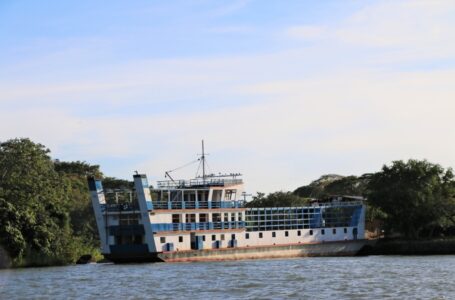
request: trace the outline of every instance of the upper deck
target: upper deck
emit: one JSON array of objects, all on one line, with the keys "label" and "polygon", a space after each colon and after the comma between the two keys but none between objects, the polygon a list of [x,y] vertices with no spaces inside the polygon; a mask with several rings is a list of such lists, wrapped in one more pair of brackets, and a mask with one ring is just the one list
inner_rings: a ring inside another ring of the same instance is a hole
[{"label": "upper deck", "polygon": [[157,181],[157,189],[195,189],[215,187],[226,187],[243,184],[243,180],[235,178],[228,179],[224,178],[211,178],[207,179],[197,178],[196,179],[184,180],[173,180]]}]

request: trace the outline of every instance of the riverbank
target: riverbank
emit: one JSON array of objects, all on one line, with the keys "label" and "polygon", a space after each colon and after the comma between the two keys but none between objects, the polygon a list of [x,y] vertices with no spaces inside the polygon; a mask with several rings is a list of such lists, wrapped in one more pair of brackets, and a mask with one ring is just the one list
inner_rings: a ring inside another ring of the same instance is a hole
[{"label": "riverbank", "polygon": [[450,238],[446,239],[416,240],[386,239],[379,239],[367,244],[360,252],[359,255],[451,255],[455,254],[455,238]]}]

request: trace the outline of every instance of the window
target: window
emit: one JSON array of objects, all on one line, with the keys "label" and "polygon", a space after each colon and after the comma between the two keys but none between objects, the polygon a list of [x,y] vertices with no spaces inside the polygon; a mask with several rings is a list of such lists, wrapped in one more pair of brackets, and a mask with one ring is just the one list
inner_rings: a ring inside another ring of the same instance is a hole
[{"label": "window", "polygon": [[186,214],[186,223],[194,223],[196,222],[196,218],[195,214]]},{"label": "window", "polygon": [[221,234],[220,238],[221,240],[225,240],[225,235],[223,234]]},{"label": "window", "polygon": [[225,212],[227,213],[224,213],[224,222],[228,222],[229,220],[229,213]]},{"label": "window", "polygon": [[239,212],[238,215],[238,221],[242,221],[242,212]]},{"label": "window", "polygon": [[344,232],[346,235],[347,231],[347,228],[344,228]]},{"label": "window", "polygon": [[235,220],[235,213],[231,213],[231,222],[234,222]]},{"label": "window", "polygon": [[272,232],[272,237],[275,238],[276,236],[276,232]]},{"label": "window", "polygon": [[289,232],[287,231],[285,231],[285,237],[288,237],[289,236]]},{"label": "window", "polygon": [[321,231],[322,236],[323,235],[325,234],[325,230],[323,228]]},{"label": "window", "polygon": [[182,243],[183,241],[183,236],[179,236],[179,243]]},{"label": "window", "polygon": [[299,229],[297,232],[298,237],[299,236],[301,236],[301,231]]},{"label": "window", "polygon": [[212,241],[215,241],[216,239],[216,235],[212,235]]},{"label": "window", "polygon": [[231,237],[232,240],[235,240],[236,237],[235,234],[232,234]]},{"label": "window", "polygon": [[335,233],[336,235],[336,229],[334,227],[332,231],[334,235]]},{"label": "window", "polygon": [[213,213],[212,218],[213,222],[221,222],[221,214],[219,213]]},{"label": "window", "polygon": [[166,243],[166,238],[164,237],[160,237],[160,242],[162,243]]},{"label": "window", "polygon": [[121,215],[119,218],[119,225],[130,225],[139,224],[139,217],[141,217],[137,214],[124,214],[126,215]]},{"label": "window", "polygon": [[249,239],[249,233],[246,233],[245,236],[246,239]]},{"label": "window", "polygon": [[206,239],[205,235],[202,236],[202,241],[205,241]]},{"label": "window", "polygon": [[208,220],[208,215],[205,213],[201,213],[199,216],[199,222],[207,222]]},{"label": "window", "polygon": [[311,235],[313,235],[313,230],[310,230],[309,233]]},{"label": "window", "polygon": [[259,238],[263,238],[263,233],[261,232],[259,232]]},{"label": "window", "polygon": [[172,223],[180,223],[180,215],[178,214],[172,214]]}]

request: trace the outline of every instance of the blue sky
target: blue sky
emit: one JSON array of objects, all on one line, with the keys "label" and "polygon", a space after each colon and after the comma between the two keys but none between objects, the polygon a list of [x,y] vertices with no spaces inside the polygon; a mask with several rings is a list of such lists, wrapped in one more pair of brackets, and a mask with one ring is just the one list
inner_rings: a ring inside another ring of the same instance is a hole
[{"label": "blue sky", "polygon": [[[147,173],[152,181],[162,179],[164,172],[194,159],[203,137],[210,153],[209,162],[215,172],[243,172],[249,191],[292,190],[326,173],[356,175],[377,170],[384,164],[396,159],[425,158],[447,167],[455,166],[455,142],[453,138],[455,103],[455,3],[451,1],[94,1],[16,1],[2,0],[0,7],[0,140],[26,136],[49,147],[54,157],[64,160],[81,160],[100,165],[105,174],[128,179],[135,170]],[[182,170],[176,177],[193,176],[195,169]]]}]

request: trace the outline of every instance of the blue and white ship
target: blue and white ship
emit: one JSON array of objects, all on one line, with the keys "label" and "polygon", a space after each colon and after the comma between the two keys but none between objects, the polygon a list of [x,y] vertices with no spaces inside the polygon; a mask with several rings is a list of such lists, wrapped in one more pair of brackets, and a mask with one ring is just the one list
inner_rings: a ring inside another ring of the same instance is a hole
[{"label": "blue and white ship", "polygon": [[[174,180],[167,171],[168,180],[158,182],[156,188],[150,188],[146,175],[140,174],[133,175],[135,191],[104,191],[101,181],[94,178],[88,178],[90,192],[101,242],[102,253],[108,259],[114,262],[162,261],[167,262],[223,260],[291,257],[355,255],[365,244],[365,207],[361,197],[334,197],[325,201],[313,201],[311,205],[303,207],[279,207],[245,208],[243,182],[240,174],[212,175],[205,175],[205,156],[203,152],[199,161],[202,165],[203,175],[191,180]],[[116,201],[107,201],[108,197],[114,197]],[[118,201],[126,197],[129,201]]]}]

